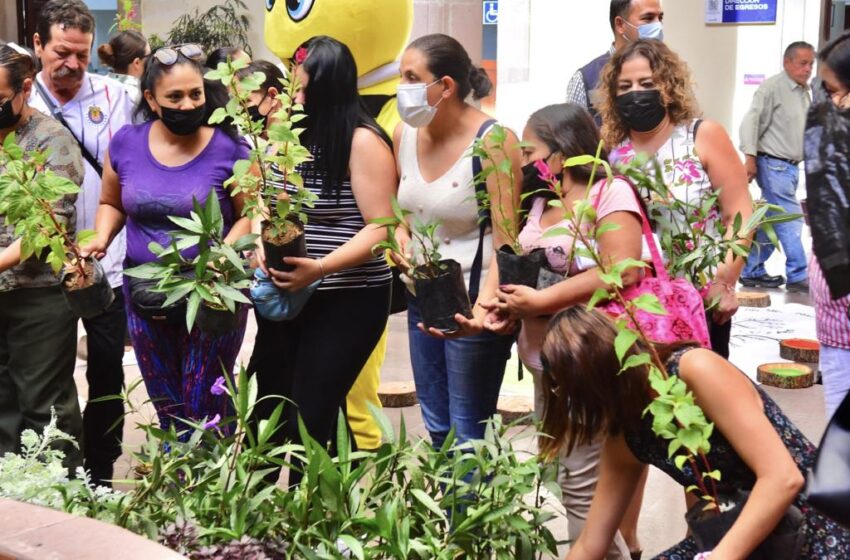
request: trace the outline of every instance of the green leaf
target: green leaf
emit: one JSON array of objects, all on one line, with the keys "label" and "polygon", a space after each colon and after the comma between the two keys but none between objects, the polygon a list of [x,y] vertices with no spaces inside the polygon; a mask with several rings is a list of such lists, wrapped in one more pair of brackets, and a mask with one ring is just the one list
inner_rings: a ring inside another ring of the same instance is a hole
[{"label": "green leaf", "polygon": [[364,560],[364,550],[361,544],[355,537],[348,535],[339,535],[338,539],[342,541],[350,550],[353,555],[359,560]]},{"label": "green leaf", "polygon": [[619,331],[615,340],[615,349],[618,360],[622,365],[623,359],[625,355],[638,339],[638,334],[630,329],[624,329]]},{"label": "green leaf", "polygon": [[635,307],[648,313],[659,315],[667,315],[668,313],[666,309],[661,304],[657,297],[652,294],[643,294],[629,301]]},{"label": "green leaf", "polygon": [[202,300],[200,295],[196,292],[193,292],[189,297],[187,304],[186,320],[187,330],[191,332],[194,323]]},{"label": "green leaf", "polygon": [[594,293],[590,299],[586,307],[589,310],[595,308],[599,302],[609,299],[610,295],[607,289],[603,288],[598,288]]},{"label": "green leaf", "polygon": [[441,519],[445,521],[446,519],[445,514],[438,504],[428,495],[423,491],[419,489],[412,489],[411,493],[416,500]]},{"label": "green leaf", "polygon": [[620,374],[621,373],[630,369],[639,367],[645,365],[651,364],[651,357],[647,354],[636,354],[628,357],[623,364],[620,370]]}]

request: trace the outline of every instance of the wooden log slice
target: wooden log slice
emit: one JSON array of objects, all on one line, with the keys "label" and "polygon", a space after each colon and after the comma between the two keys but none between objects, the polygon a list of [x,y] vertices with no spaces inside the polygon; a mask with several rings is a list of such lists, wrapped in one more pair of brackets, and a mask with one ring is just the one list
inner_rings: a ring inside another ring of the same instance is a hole
[{"label": "wooden log slice", "polygon": [[819,355],[820,345],[817,340],[805,339],[785,339],[780,342],[780,357],[784,359],[799,363],[808,363],[817,364],[819,361]]},{"label": "wooden log slice", "polygon": [[497,410],[502,417],[504,424],[509,424],[521,419],[523,420],[521,424],[525,425],[533,423],[532,415],[534,411],[534,405],[532,397],[516,396],[501,396],[498,401]]},{"label": "wooden log slice", "polygon": [[758,366],[758,381],[769,386],[786,389],[799,389],[811,387],[814,382],[814,372],[812,368],[804,364],[792,363],[769,363]]},{"label": "wooden log slice", "polygon": [[381,383],[378,389],[378,395],[382,406],[389,408],[401,408],[413,406],[419,403],[416,394],[414,382],[387,382]]},{"label": "wooden log slice", "polygon": [[743,307],[766,308],[771,306],[771,299],[769,293],[741,291],[737,291],[736,296],[739,307]]}]

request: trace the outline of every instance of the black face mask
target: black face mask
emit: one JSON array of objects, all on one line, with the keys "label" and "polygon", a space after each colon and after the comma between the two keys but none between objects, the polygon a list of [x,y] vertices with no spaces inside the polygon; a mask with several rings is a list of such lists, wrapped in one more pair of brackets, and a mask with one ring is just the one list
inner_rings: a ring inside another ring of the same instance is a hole
[{"label": "black face mask", "polygon": [[164,107],[161,107],[162,114],[161,119],[164,125],[174,134],[182,136],[190,135],[196,132],[206,121],[206,109],[205,104],[190,110],[182,110]]},{"label": "black face mask", "polygon": [[262,122],[264,129],[268,127],[268,120],[269,116],[268,114],[264,115],[260,112],[259,105],[254,106],[249,106],[247,109],[248,114],[252,121],[257,122]]},{"label": "black face mask", "polygon": [[618,113],[630,129],[639,132],[650,132],[660,125],[666,115],[666,110],[661,101],[660,90],[645,90],[643,91],[631,91],[616,97],[615,102]]},{"label": "black face mask", "polygon": [[[548,191],[553,187],[547,182],[541,178],[539,170],[535,167],[535,163],[541,161],[545,162],[548,158],[549,157],[533,161],[527,164],[522,167],[523,178],[522,187],[522,193],[526,194],[541,190]],[[563,173],[558,173],[554,175],[558,181],[562,181]]]},{"label": "black face mask", "polygon": [[13,100],[18,95],[17,91],[12,97],[0,106],[0,129],[6,129],[15,126],[20,120],[21,114],[15,114],[12,104]]}]

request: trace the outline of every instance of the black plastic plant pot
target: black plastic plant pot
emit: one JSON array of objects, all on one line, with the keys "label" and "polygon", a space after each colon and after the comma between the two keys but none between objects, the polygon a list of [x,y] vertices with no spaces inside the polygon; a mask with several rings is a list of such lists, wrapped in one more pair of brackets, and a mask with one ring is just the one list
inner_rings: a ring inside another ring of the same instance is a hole
[{"label": "black plastic plant pot", "polygon": [[236,313],[232,313],[226,309],[222,310],[210,308],[206,305],[201,305],[198,311],[195,322],[198,328],[203,332],[209,335],[219,337],[231,333],[238,327],[239,323],[238,311],[239,307],[237,304]]},{"label": "black plastic plant pot", "polygon": [[[266,266],[279,271],[288,272],[293,270],[294,266],[285,264],[283,260],[286,257],[307,257],[306,238],[304,232],[304,228],[300,221],[294,218],[289,218],[301,229],[301,233],[283,245],[278,245],[263,238],[262,242],[265,254]],[[267,222],[263,222],[263,228],[264,230]]]},{"label": "black plastic plant pot", "polygon": [[510,246],[504,245],[496,253],[499,272],[499,285],[523,285],[536,289],[538,282],[538,276],[542,267],[546,260],[545,249],[536,249],[526,255],[516,255]]},{"label": "black plastic plant pot", "polygon": [[540,268],[537,280],[536,290],[542,290],[566,280],[566,275],[552,271],[545,265]]},{"label": "black plastic plant pot", "polygon": [[[739,490],[733,494],[719,496],[722,513],[717,513],[714,509],[706,510],[706,502],[701,500],[689,509],[685,516],[688,526],[697,545],[697,549],[702,551],[713,550],[737,520],[749,496],[748,492]],[[789,560],[798,558],[806,536],[801,531],[804,521],[802,512],[792,505],[775,529],[771,533],[747,558],[751,560]]]},{"label": "black plastic plant pot", "polygon": [[425,328],[434,328],[447,333],[457,331],[459,326],[453,316],[459,313],[468,318],[472,318],[471,306],[460,264],[453,260],[444,260],[439,262],[442,270],[435,278],[419,278],[417,274],[414,280],[417,301]]},{"label": "black plastic plant pot", "polygon": [[100,315],[111,305],[115,298],[113,290],[99,261],[90,257],[84,260],[87,277],[81,282],[79,272],[76,267],[66,266],[62,273],[60,286],[66,302],[74,315],[86,319]]}]

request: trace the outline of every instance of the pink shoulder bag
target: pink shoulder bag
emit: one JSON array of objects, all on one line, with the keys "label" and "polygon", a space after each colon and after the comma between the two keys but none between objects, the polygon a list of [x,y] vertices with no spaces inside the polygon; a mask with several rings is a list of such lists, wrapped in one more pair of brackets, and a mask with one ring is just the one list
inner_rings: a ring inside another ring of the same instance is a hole
[{"label": "pink shoulder bag", "polygon": [[[638,194],[627,178],[618,177],[627,182],[638,201],[641,218],[643,235],[651,256],[654,275],[647,275],[637,283],[626,288],[623,293],[626,300],[630,301],[644,294],[651,294],[657,297],[660,303],[668,312],[664,315],[659,315],[636,309],[635,314],[640,327],[651,341],[664,344],[686,341],[694,341],[706,348],[711,347],[703,299],[697,289],[687,280],[679,278],[671,279],[666,269]],[[619,301],[611,301],[606,304],[597,307],[616,319],[624,316],[625,310]],[[602,193],[601,189],[596,201],[597,207]]]}]

